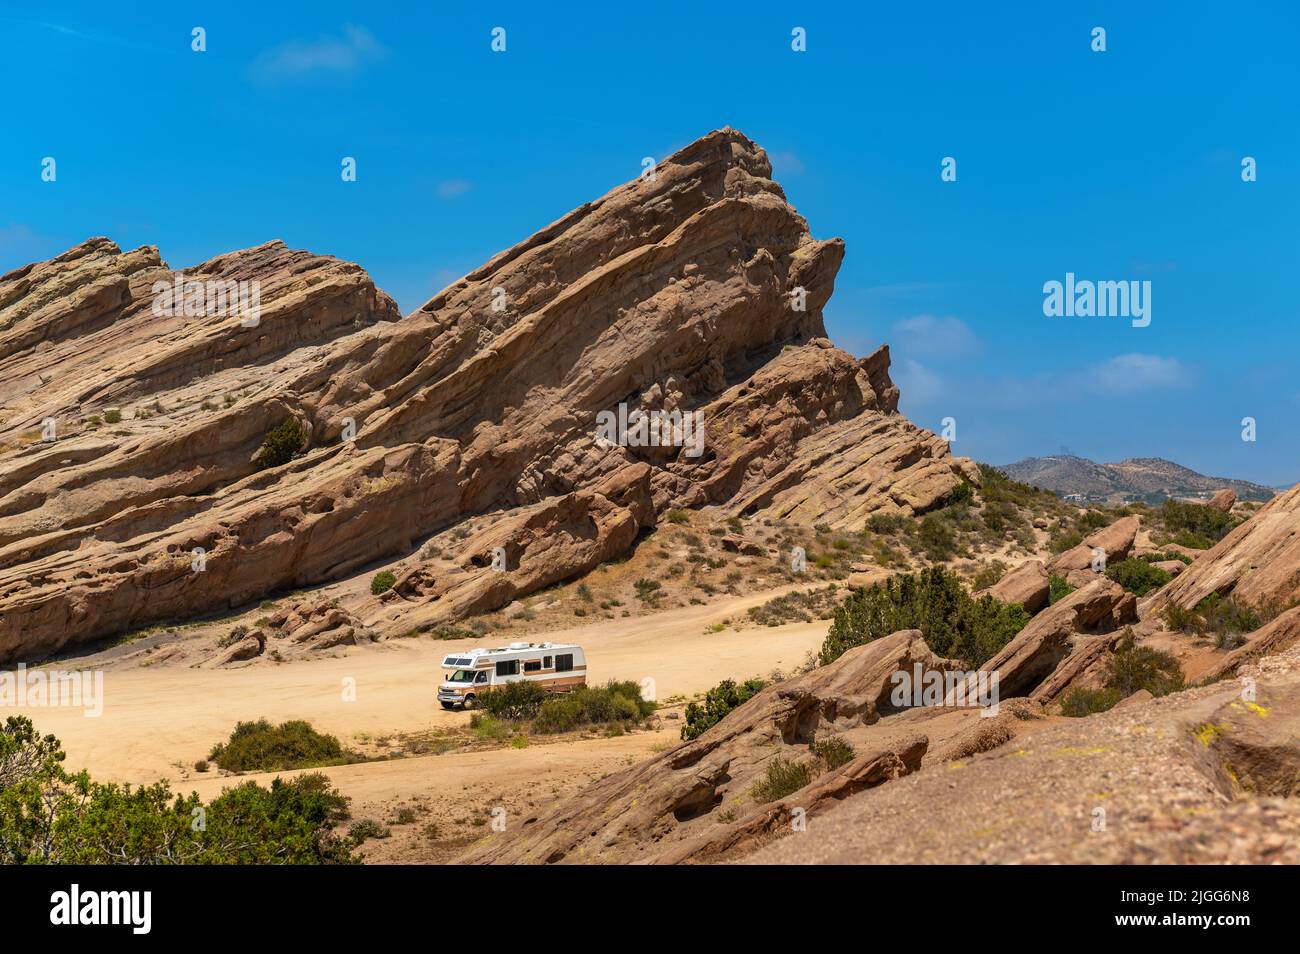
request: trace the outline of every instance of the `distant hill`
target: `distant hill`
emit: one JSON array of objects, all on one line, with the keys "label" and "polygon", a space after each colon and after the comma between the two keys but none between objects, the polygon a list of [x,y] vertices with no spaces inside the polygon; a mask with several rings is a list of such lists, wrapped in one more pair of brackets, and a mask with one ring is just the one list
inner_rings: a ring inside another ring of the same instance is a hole
[{"label": "distant hill", "polygon": [[1031,458],[998,468],[1013,479],[1055,492],[1063,496],[1077,494],[1088,500],[1105,501],[1141,499],[1156,502],[1164,498],[1206,498],[1224,487],[1232,489],[1240,499],[1261,501],[1271,499],[1275,494],[1274,489],[1246,481],[1205,476],[1173,462],[1159,458],[1130,458],[1118,463],[1099,463],[1072,455]]}]

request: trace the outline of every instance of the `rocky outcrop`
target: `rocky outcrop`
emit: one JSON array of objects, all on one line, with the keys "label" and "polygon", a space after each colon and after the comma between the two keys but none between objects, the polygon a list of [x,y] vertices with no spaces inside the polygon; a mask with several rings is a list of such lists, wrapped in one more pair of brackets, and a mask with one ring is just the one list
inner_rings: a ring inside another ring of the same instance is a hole
[{"label": "rocky outcrop", "polygon": [[1127,516],[1089,535],[1082,543],[1054,557],[1048,564],[1048,571],[1054,575],[1068,576],[1072,571],[1091,570],[1098,551],[1104,552],[1107,565],[1126,559],[1133,547],[1141,524],[1138,516]]},{"label": "rocky outcrop", "polygon": [[1063,721],[941,771],[924,770],[849,797],[797,834],[783,838],[744,859],[753,864],[1133,864],[1300,864],[1300,807],[1295,798],[1300,771],[1300,650],[1294,649],[1243,668],[1242,677],[1146,701],[1135,699],[1099,715]]},{"label": "rocky outcrop", "polygon": [[1038,560],[1029,560],[1007,573],[996,583],[978,592],[977,596],[990,595],[1002,602],[1010,604],[1015,603],[1020,604],[1029,614],[1035,614],[1048,604],[1050,592],[1050,577],[1043,563]]},{"label": "rocky outcrop", "polygon": [[[460,859],[468,863],[675,862],[690,859],[707,860],[755,845],[791,822],[791,810],[798,806],[808,818],[847,795],[917,770],[928,745],[926,735],[909,729],[884,741],[864,731],[882,717],[898,671],[944,669],[949,664],[933,655],[918,631],[903,631],[848,651],[834,663],[764,689],[698,737],[631,768],[593,783],[574,797],[508,825],[505,831],[485,836]],[[757,802],[750,791],[775,759],[810,766],[811,781],[789,796],[767,803]],[[811,745],[834,737],[855,749],[851,762],[825,772]]]},{"label": "rocky outcrop", "polygon": [[1236,673],[1241,666],[1265,656],[1285,650],[1300,643],[1300,607],[1295,607],[1283,613],[1268,623],[1246,636],[1243,644],[1232,650],[1219,662],[1205,674],[1205,678],[1216,680]]},{"label": "rocky outcrop", "polygon": [[1256,606],[1265,604],[1284,605],[1300,600],[1300,484],[1268,502],[1243,523],[1233,529],[1210,550],[1201,552],[1179,577],[1164,586],[1143,604],[1143,617],[1159,614],[1172,603],[1189,610],[1215,592],[1222,597],[1230,595],[1247,605]]},{"label": "rocky outcrop", "polygon": [[[858,528],[873,512],[915,514],[941,505],[961,481],[978,482],[978,469],[899,415],[886,347],[861,360],[830,346],[821,318],[845,249],[838,239],[816,241],[775,182],[765,152],[733,129],[712,132],[659,164],[653,177],[638,178],[565,216],[471,272],[404,319],[358,266],[269,243],[175,272],[150,247],[125,253],[104,238],[0,278],[0,660],[29,659],[157,621],[248,604],[272,593],[360,574],[377,562],[408,556],[402,578],[382,610],[383,627],[406,628],[399,609],[424,617],[480,612],[623,552],[669,505]],[[703,413],[703,443],[690,448],[608,440],[598,428],[598,414]],[[426,560],[419,545],[473,519],[486,535]],[[260,290],[256,321],[212,298],[241,287]],[[288,421],[297,426],[288,460],[267,459],[263,442]],[[488,545],[516,551],[503,577],[481,559]],[[181,306],[159,311],[163,296],[179,286]]]},{"label": "rocky outcrop", "polygon": [[1060,690],[1050,681],[1040,694],[1033,691],[1055,674],[1064,661],[1073,660],[1061,677],[1067,683],[1076,675],[1099,658],[1093,651],[1102,645],[1085,637],[1113,633],[1124,624],[1137,621],[1134,598],[1116,583],[1100,576],[1086,586],[1069,594],[1036,616],[1001,650],[980,667],[983,671],[998,674],[998,687],[1001,698],[1028,695],[1040,703],[1055,698]]},{"label": "rocky outcrop", "polygon": [[1235,492],[1229,488],[1225,488],[1216,492],[1206,505],[1212,509],[1225,514],[1231,511],[1237,500],[1237,496]]}]

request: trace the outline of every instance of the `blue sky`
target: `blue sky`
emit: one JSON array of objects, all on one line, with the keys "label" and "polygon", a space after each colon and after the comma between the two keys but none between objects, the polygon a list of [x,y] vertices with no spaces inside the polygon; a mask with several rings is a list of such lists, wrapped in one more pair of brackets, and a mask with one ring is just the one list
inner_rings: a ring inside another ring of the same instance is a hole
[{"label": "blue sky", "polygon": [[[1300,479],[1300,316],[1295,294],[1300,206],[1300,15],[1295,4],[943,3],[882,7],[790,4],[368,4],[325,2],[294,12],[272,4],[0,4],[0,83],[6,91],[0,155],[0,272],[104,233],[126,248],[152,243],[175,268],[270,239],[359,262],[408,311],[494,253],[639,172],[642,156],[663,156],[711,129],[730,123],[767,148],[788,195],[818,237],[842,236],[848,251],[826,319],[834,341],[859,355],[889,341],[905,413],[927,428],[957,419],[956,452],[999,463],[1065,449],[1100,460],[1161,455],[1209,473],[1284,485]],[[1120,318],[1046,318],[1042,285],[1069,272],[1083,279],[1152,281],[1152,325],[1141,329]],[[358,182],[340,182],[341,157],[357,157]],[[1257,159],[1258,182],[1241,182],[1241,157]],[[507,52],[490,52],[492,27],[506,27]],[[58,182],[41,182],[40,161],[56,157]],[[208,52],[191,52],[192,27],[206,28]],[[957,159],[957,182],[940,181],[942,157]],[[790,50],[792,27],[807,29],[807,52]],[[1106,28],[1107,52],[1090,50],[1092,27]],[[1258,441],[1241,441],[1241,419],[1257,419]]]}]

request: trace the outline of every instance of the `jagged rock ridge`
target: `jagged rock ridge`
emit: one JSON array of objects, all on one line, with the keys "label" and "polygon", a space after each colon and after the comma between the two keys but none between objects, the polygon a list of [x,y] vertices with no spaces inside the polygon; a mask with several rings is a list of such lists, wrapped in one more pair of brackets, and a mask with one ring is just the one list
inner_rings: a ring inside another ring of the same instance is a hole
[{"label": "jagged rock ridge", "polygon": [[[978,480],[975,467],[897,414],[887,348],[858,360],[826,341],[821,315],[844,251],[841,240],[816,241],[775,182],[765,153],[737,131],[709,133],[659,165],[656,176],[628,183],[565,216],[462,278],[405,318],[358,266],[270,244],[216,258],[183,273],[191,279],[261,283],[260,321],[156,313],[157,289],[178,278],[151,247],[124,253],[106,239],[94,239],[52,260],[24,267],[0,279],[0,658],[32,658],[150,623],[247,604],[274,592],[346,577],[475,517],[489,517],[449,555],[413,559],[388,598],[403,624],[491,609],[623,553],[667,506],[718,507],[724,511],[854,527],[875,511],[915,513],[940,504],[960,479]],[[673,447],[623,447],[595,440],[595,415],[622,405],[705,413],[705,453],[692,459]],[[287,463],[259,470],[257,454],[269,431],[291,417],[307,434],[303,451]],[[506,574],[488,566],[498,545],[509,554]],[[42,421],[56,424],[57,440],[42,440]],[[191,567],[196,546],[206,551],[201,573]]]}]

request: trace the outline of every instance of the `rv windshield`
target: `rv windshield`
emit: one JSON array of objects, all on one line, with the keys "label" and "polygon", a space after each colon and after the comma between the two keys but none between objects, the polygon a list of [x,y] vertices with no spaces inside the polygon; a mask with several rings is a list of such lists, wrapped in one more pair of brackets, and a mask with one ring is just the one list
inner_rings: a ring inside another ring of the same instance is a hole
[{"label": "rv windshield", "polygon": [[472,670],[455,670],[449,677],[448,681],[455,683],[468,683],[473,681],[474,673]]}]

